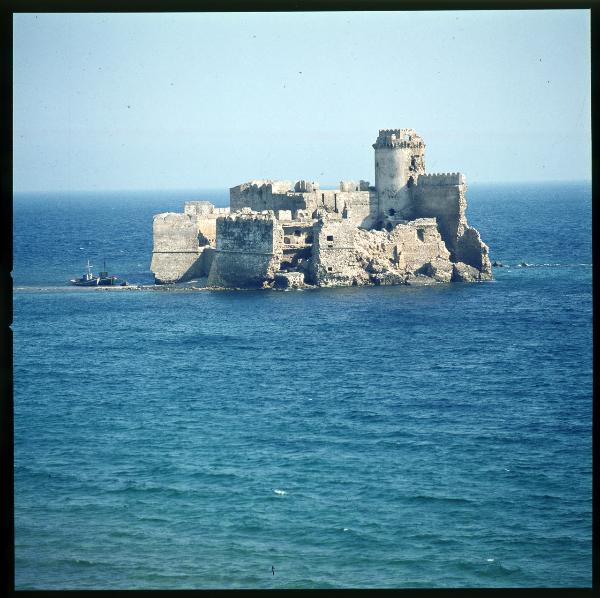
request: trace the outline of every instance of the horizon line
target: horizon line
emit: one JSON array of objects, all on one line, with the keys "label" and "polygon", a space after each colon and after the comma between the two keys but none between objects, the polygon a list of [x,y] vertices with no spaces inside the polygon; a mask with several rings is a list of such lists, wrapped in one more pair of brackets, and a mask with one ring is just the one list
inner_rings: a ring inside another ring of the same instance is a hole
[{"label": "horizon line", "polygon": [[[145,193],[168,192],[195,192],[218,191],[228,191],[233,187],[219,186],[206,186],[202,187],[185,187],[135,188],[98,188],[76,189],[26,189],[12,190],[13,195],[18,194],[25,194],[48,193],[54,194],[63,193],[69,194],[82,193]],[[467,181],[466,185],[496,185],[543,184],[592,183],[592,178],[587,179],[559,179],[537,180],[517,180],[513,181],[493,180]],[[327,189],[337,189],[339,187],[329,183],[323,183],[320,188]]]}]

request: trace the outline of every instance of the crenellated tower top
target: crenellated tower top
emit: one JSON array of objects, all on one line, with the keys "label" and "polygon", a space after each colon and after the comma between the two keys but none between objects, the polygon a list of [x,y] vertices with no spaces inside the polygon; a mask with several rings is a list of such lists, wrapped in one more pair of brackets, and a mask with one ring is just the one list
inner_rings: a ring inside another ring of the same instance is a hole
[{"label": "crenellated tower top", "polygon": [[418,135],[414,129],[406,128],[401,129],[383,129],[379,130],[379,134],[376,141],[373,145],[373,149],[386,148],[411,148],[415,149],[420,148],[424,148],[425,144],[422,138]]}]

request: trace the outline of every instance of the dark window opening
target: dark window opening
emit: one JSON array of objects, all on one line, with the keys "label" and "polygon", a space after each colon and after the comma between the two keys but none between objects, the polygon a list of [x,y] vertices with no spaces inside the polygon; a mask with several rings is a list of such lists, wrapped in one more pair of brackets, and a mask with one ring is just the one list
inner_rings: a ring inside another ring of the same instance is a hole
[{"label": "dark window opening", "polygon": [[389,210],[389,214],[390,216],[394,216],[396,213],[395,209],[391,208]]},{"label": "dark window opening", "polygon": [[418,238],[420,241],[424,241],[425,239],[424,234],[424,230],[420,229],[418,231],[417,229],[417,234]]},{"label": "dark window opening", "polygon": [[328,235],[326,240],[329,242],[333,242],[334,239],[332,235]]},{"label": "dark window opening", "polygon": [[290,242],[290,238],[288,237],[284,237],[284,242],[285,244],[289,244]]},{"label": "dark window opening", "polygon": [[392,231],[393,226],[391,222],[387,222],[386,227],[385,227],[388,232]]},{"label": "dark window opening", "polygon": [[325,203],[325,196],[323,192],[322,194],[322,202],[324,206]]},{"label": "dark window opening", "polygon": [[313,243],[313,236],[314,235],[310,234],[306,236],[306,243]]},{"label": "dark window opening", "polygon": [[414,177],[409,177],[409,178],[407,182],[407,187],[410,188],[414,185]]},{"label": "dark window opening", "polygon": [[328,271],[333,271],[333,267],[331,266],[329,266],[328,269]]},{"label": "dark window opening", "polygon": [[298,237],[301,236],[301,231],[298,229],[297,228],[294,232],[294,235]]}]

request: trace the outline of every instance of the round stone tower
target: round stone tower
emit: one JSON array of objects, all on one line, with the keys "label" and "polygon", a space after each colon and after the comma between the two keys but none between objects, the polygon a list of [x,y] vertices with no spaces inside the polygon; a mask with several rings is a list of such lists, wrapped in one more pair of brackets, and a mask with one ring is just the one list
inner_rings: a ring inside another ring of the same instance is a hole
[{"label": "round stone tower", "polygon": [[411,199],[411,188],[419,174],[424,174],[425,145],[421,137],[412,129],[385,129],[379,131],[379,135],[373,147],[375,151],[375,185],[379,198],[379,210],[380,218],[393,217],[400,217],[410,209]]}]

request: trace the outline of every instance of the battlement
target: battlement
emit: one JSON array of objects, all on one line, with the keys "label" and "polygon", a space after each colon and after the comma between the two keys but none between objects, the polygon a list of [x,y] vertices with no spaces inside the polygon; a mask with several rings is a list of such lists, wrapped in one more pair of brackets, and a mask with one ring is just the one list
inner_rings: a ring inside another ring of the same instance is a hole
[{"label": "battlement", "polygon": [[277,220],[274,210],[264,210],[260,212],[252,210],[253,209],[245,207],[234,212],[226,213],[219,217],[219,220],[236,221],[236,220],[251,221],[255,220],[258,221]]},{"label": "battlement", "polygon": [[210,201],[189,201],[184,203],[184,215],[206,218],[216,218],[222,215],[228,214],[230,210],[229,207],[221,208],[216,208]]},{"label": "battlement", "polygon": [[214,205],[208,201],[189,201],[184,203],[184,214],[201,215],[205,215],[212,214],[214,209]]},{"label": "battlement", "polygon": [[420,175],[417,182],[418,186],[450,186],[461,185],[466,183],[465,175],[461,173],[456,172],[454,173],[446,173],[424,174]]},{"label": "battlement", "polygon": [[247,192],[250,190],[270,189],[274,193],[284,193],[293,190],[293,186],[291,181],[283,180],[261,179],[253,179],[231,188],[230,191]]},{"label": "battlement", "polygon": [[403,129],[380,129],[376,142],[371,146],[375,149],[386,148],[412,148],[410,149],[424,148],[425,144],[420,136],[412,129],[405,128]]},{"label": "battlement", "polygon": [[300,180],[295,183],[294,188],[294,192],[309,193],[319,190],[320,186],[318,182],[304,180]]},{"label": "battlement", "polygon": [[194,221],[191,215],[187,214],[178,213],[172,212],[167,212],[154,215],[153,220],[155,225],[163,225],[177,227],[181,225],[193,225]]}]

